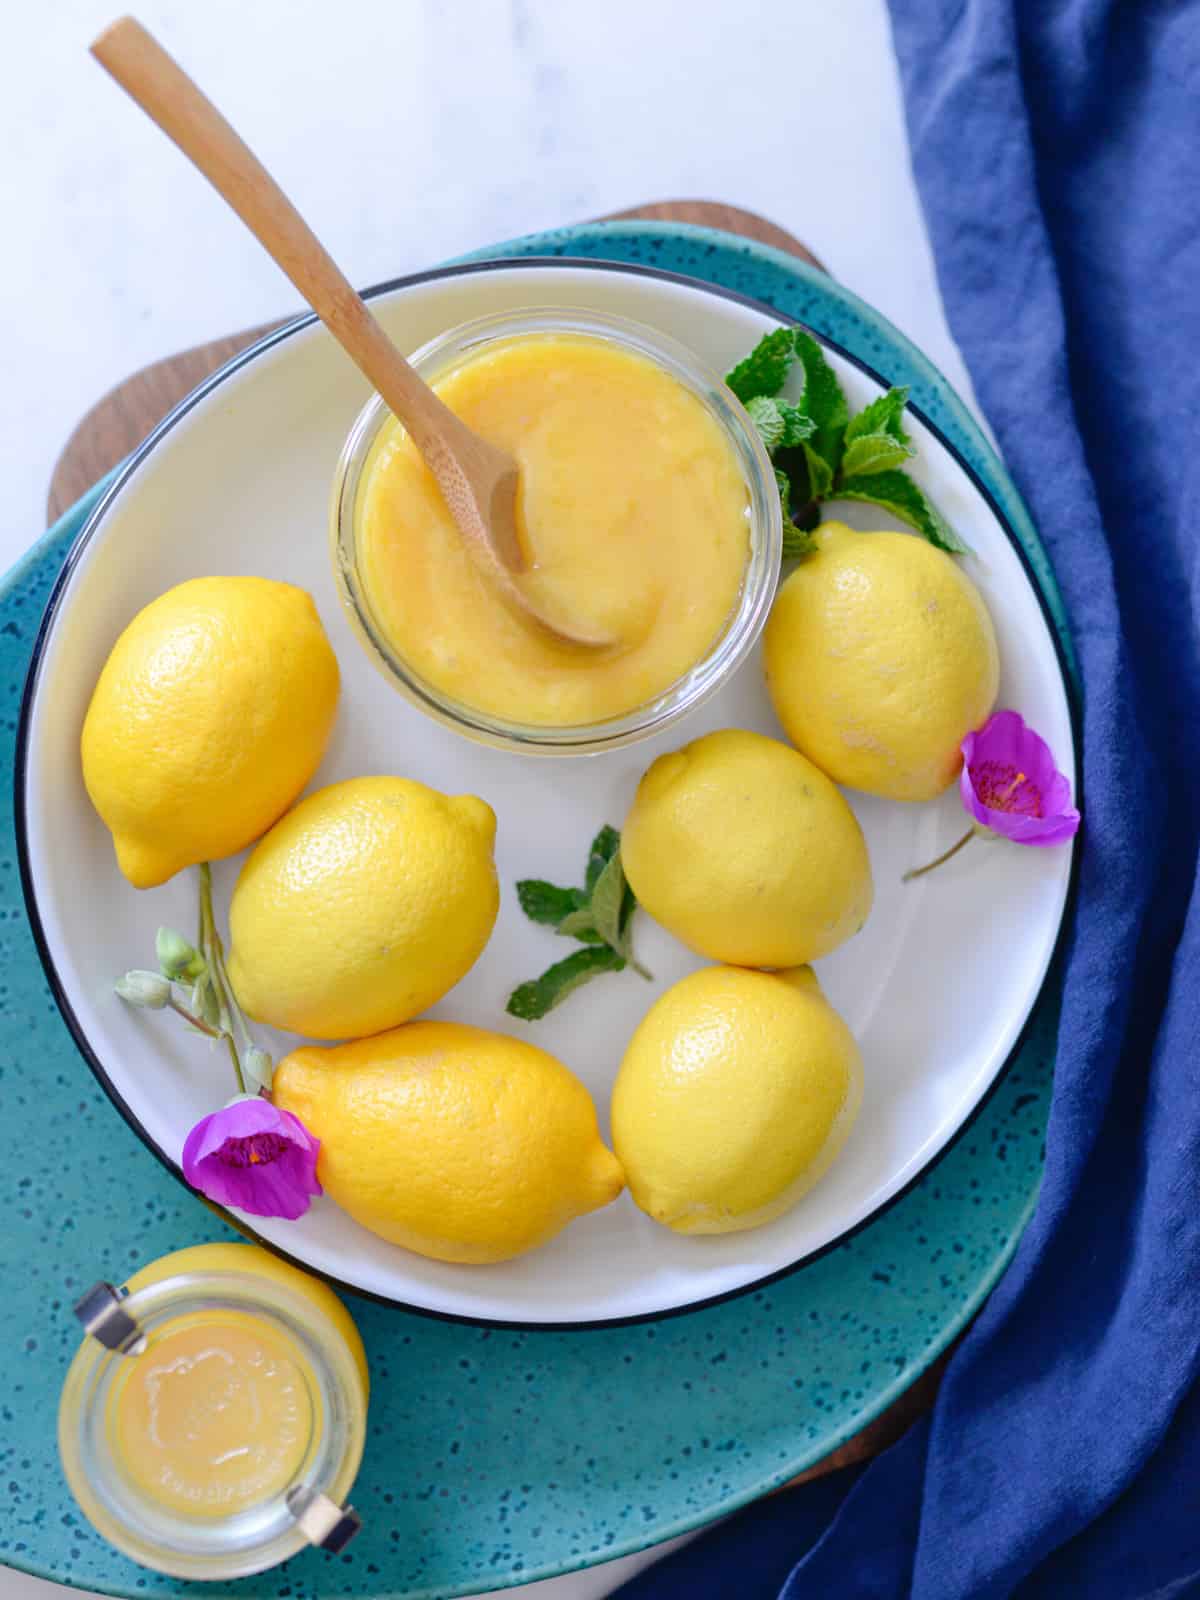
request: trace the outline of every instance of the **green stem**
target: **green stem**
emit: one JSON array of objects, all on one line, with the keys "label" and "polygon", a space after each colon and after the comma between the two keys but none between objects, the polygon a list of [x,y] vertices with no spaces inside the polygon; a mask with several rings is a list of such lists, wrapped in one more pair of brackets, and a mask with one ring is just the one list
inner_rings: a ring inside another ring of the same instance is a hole
[{"label": "green stem", "polygon": [[227,1036],[223,1030],[212,1027],[202,1018],[193,1013],[181,1004],[173,996],[167,1000],[167,1007],[197,1030],[214,1039],[219,1039]]},{"label": "green stem", "polygon": [[240,1093],[245,1094],[249,1092],[236,1045],[232,1036],[229,1032],[222,1030],[221,1036],[225,1039],[231,1062]]},{"label": "green stem", "polygon": [[216,927],[212,904],[212,881],[210,864],[203,862],[199,864],[201,947],[211,974],[223,1025],[222,1034],[225,1039],[240,1093],[248,1092],[234,1030],[240,1029],[243,1039],[243,1048],[248,1042],[248,1033],[240,1011],[234,999],[224,967],[222,944]]},{"label": "green stem", "polygon": [[227,1006],[242,1049],[252,1048],[253,1042],[244,1015],[237,1001],[226,969],[223,942],[213,919],[212,931],[213,950],[216,960],[216,969],[219,975],[225,1002]]},{"label": "green stem", "polygon": [[947,862],[966,846],[977,834],[979,830],[976,825],[972,825],[963,836],[948,849],[933,860],[916,869],[911,869],[903,874],[902,881],[907,882],[922,876]]}]

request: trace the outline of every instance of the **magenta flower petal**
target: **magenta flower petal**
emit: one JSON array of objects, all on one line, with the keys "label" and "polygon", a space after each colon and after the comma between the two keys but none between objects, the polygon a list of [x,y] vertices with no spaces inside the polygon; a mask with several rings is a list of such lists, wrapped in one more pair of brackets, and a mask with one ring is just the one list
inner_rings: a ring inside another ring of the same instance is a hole
[{"label": "magenta flower petal", "polygon": [[1070,782],[1055,766],[1053,755],[1045,741],[1015,711],[1005,710],[995,713],[982,728],[967,735],[961,746],[964,760],[959,789],[965,808],[978,824],[1016,843],[1042,847],[1067,842],[1078,830],[1081,815],[1071,803]]},{"label": "magenta flower petal", "polygon": [[308,1210],[312,1196],[323,1192],[315,1174],[320,1143],[295,1116],[260,1098],[240,1099],[200,1120],[189,1133],[182,1152],[182,1167],[188,1183],[215,1202],[258,1215],[297,1219]]}]

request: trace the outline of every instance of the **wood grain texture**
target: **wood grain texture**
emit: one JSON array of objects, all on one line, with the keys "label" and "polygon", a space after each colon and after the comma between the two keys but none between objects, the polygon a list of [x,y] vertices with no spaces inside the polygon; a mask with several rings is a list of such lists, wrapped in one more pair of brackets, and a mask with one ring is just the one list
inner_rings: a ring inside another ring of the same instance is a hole
[{"label": "wood grain texture", "polygon": [[[214,341],[165,358],[135,373],[103,397],[81,420],[65,447],[54,471],[49,496],[49,521],[57,520],[95,481],[130,452],[177,402],[226,361],[279,323],[271,323]],[[949,1355],[949,1351],[898,1399],[883,1415],[795,1481],[801,1482],[868,1459],[895,1443],[910,1424],[931,1407]],[[731,206],[696,200],[655,202],[599,220],[641,219],[692,223],[737,233],[796,255],[816,267],[822,264],[792,235],[756,214]]]}]

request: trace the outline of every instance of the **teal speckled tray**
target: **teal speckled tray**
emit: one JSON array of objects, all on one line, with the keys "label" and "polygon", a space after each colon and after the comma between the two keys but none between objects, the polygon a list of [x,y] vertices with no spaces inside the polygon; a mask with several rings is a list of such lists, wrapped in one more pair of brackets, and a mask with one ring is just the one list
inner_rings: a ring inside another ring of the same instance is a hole
[{"label": "teal speckled tray", "polygon": [[[260,1596],[444,1597],[531,1581],[609,1558],[685,1531],[776,1486],[836,1448],[887,1406],[959,1333],[1006,1266],[1037,1195],[1059,998],[1053,973],[1015,1056],[982,1110],[922,1180],[868,1226],[802,1270],[718,1306],[656,1323],[591,1331],[524,1333],[451,1324],[350,1298],[371,1359],[373,1390],[367,1457],[353,1497],[367,1526],[340,1558],[308,1553],[278,1571],[229,1587]],[[224,1233],[223,1225],[171,1178],[113,1110],[76,1050],[48,992],[25,918],[13,836],[11,773],[21,688],[42,609],[64,556],[100,492],[95,489],[46,535],[0,586],[0,761],[7,771],[0,856],[0,1210],[0,1347],[6,1380],[0,1404],[0,1560],[45,1577],[127,1596],[173,1594],[190,1586],[145,1573],[108,1548],[75,1511],[57,1466],[53,1422],[61,1380],[79,1336],[69,1308],[81,1289],[100,1275],[117,1281],[159,1254]],[[770,248],[690,226],[617,223],[585,226],[517,241],[490,255],[565,255],[635,262],[704,278],[801,318],[900,383],[968,463],[1016,533],[1068,661],[1063,611],[1041,546],[1010,480],[961,403],[927,361],[880,317],[825,276]]]}]

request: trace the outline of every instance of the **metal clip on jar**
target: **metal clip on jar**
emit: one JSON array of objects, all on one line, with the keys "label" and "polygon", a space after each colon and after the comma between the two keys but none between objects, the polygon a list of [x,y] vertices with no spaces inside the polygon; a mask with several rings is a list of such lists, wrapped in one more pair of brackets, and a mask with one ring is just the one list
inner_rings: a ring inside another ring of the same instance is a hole
[{"label": "metal clip on jar", "polygon": [[[112,1544],[144,1566],[182,1579],[227,1580],[271,1568],[310,1544],[336,1553],[359,1531],[359,1518],[346,1502],[364,1450],[367,1393],[365,1361],[353,1324],[330,1290],[278,1262],[253,1271],[263,1252],[244,1246],[210,1246],[180,1253],[162,1265],[172,1274],[124,1291],[100,1282],[79,1300],[75,1311],[87,1334],[68,1371],[59,1412],[59,1449],[71,1491],[91,1523]],[[204,1262],[232,1260],[248,1270],[205,1270]]]}]

